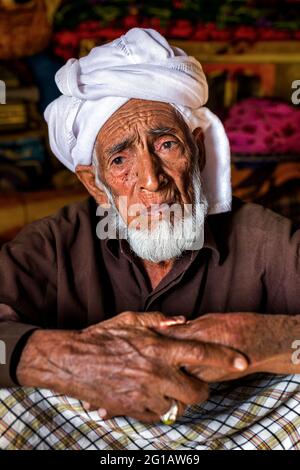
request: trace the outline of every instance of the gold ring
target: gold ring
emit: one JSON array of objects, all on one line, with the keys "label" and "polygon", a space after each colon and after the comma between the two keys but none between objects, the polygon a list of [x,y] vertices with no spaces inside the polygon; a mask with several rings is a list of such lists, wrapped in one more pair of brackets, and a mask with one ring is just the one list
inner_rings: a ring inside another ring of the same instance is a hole
[{"label": "gold ring", "polygon": [[162,423],[166,425],[171,425],[175,423],[177,418],[178,410],[178,405],[177,401],[173,400],[170,408],[165,414],[160,417]]}]

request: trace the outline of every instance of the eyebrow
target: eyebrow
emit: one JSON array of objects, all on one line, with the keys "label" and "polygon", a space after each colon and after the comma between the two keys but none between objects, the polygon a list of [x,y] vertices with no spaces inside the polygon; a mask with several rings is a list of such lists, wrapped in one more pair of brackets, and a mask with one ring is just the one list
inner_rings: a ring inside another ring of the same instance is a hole
[{"label": "eyebrow", "polygon": [[153,128],[148,131],[148,134],[154,136],[158,136],[166,134],[173,134],[178,132],[175,128],[169,127],[156,127],[158,128]]},{"label": "eyebrow", "polygon": [[[128,138],[127,138],[122,141],[115,144],[110,147],[109,148],[106,153],[108,157],[109,157],[117,153],[119,153],[133,145],[134,139],[134,137],[130,137]],[[178,132],[175,128],[169,127],[156,127],[158,128],[153,128],[148,131],[147,133],[152,136],[159,136],[167,134],[173,134]]]},{"label": "eyebrow", "polygon": [[131,136],[131,138],[124,139],[124,140],[120,142],[115,144],[108,149],[106,153],[107,153],[108,156],[111,156],[117,153],[121,152],[132,145],[134,140]]}]

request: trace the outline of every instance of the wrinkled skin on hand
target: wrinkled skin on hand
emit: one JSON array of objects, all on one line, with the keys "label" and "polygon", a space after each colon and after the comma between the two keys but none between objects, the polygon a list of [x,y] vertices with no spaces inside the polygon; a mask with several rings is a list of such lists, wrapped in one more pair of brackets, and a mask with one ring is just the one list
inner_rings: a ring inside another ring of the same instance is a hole
[{"label": "wrinkled skin on hand", "polygon": [[107,321],[97,324],[78,332],[48,330],[38,330],[33,333],[23,351],[17,370],[17,377],[21,385],[51,388],[58,392],[81,399],[89,404],[90,409],[101,409],[101,416],[106,419],[114,416],[127,415],[145,422],[157,422],[170,407],[174,398],[179,404],[179,416],[187,405],[204,402],[208,396],[208,385],[197,378],[186,373],[181,367],[194,367],[203,364],[235,370],[234,362],[236,358],[244,360],[242,356],[228,348],[215,345],[205,345],[197,341],[172,339],[154,331],[153,328],[168,328],[168,324],[181,324],[185,319],[181,317],[166,318],[160,313],[125,312]]},{"label": "wrinkled skin on hand", "polygon": [[186,367],[187,371],[204,381],[210,382],[235,379],[251,373],[264,372],[284,374],[293,373],[298,373],[291,362],[291,345],[293,341],[299,334],[299,318],[285,315],[273,315],[242,312],[244,313],[210,313],[182,325],[165,328],[163,333],[173,338],[195,340],[227,346],[241,352],[248,358],[250,365],[245,371],[233,372],[223,368],[202,366],[198,367]]},{"label": "wrinkled skin on hand", "polygon": [[92,400],[87,404],[88,409],[96,409],[100,406],[106,410],[105,418],[124,415],[128,415],[145,422],[156,422],[170,407],[174,398],[179,402],[179,415],[183,414],[185,407],[189,404],[205,401],[208,396],[208,385],[182,372],[180,367],[186,355],[188,362],[195,362],[199,356],[200,351],[196,351],[198,345],[191,342],[185,342],[181,345],[178,341],[168,341],[163,337],[151,330],[151,326],[157,326],[158,321],[162,320],[167,325],[177,323],[185,319],[166,319],[163,315],[158,313],[137,315],[133,312],[126,312],[109,320],[88,328],[82,333],[89,343],[101,344],[103,351],[102,357],[104,357],[101,376],[101,391],[106,398],[104,401],[96,394]]}]

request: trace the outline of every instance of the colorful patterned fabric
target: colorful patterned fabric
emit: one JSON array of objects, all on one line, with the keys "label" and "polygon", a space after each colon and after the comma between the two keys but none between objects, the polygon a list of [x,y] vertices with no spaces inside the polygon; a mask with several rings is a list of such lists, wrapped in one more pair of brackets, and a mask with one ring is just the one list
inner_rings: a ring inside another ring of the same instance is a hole
[{"label": "colorful patterned fabric", "polygon": [[80,401],[47,390],[18,388],[0,390],[0,448],[8,450],[50,449],[55,450],[73,449],[104,450],[194,450],[212,449],[216,450],[239,449],[275,450],[286,449],[300,450],[300,375],[286,376],[259,375],[250,376],[238,381],[212,385],[210,399],[201,405],[189,407],[184,415],[172,426],[159,424],[153,425],[146,425],[133,419],[123,417],[102,421],[96,412],[86,412]]},{"label": "colorful patterned fabric", "polygon": [[300,149],[299,140],[300,110],[294,106],[286,103],[270,99],[248,98],[233,105],[224,124],[231,146],[232,152],[236,154],[288,154],[295,154],[299,155]]}]

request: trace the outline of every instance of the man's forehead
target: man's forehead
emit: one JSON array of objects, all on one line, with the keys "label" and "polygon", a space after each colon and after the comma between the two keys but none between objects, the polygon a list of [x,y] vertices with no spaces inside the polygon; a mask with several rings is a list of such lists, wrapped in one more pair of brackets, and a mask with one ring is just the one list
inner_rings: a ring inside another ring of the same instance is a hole
[{"label": "man's forehead", "polygon": [[132,128],[140,124],[144,130],[150,132],[156,129],[170,129],[179,131],[182,127],[180,118],[171,104],[161,102],[144,100],[130,100],[114,113],[100,130],[96,141],[101,144],[101,146],[107,143],[107,138],[111,139],[115,137],[126,137],[126,135],[132,132]]},{"label": "man's forehead", "polygon": [[175,115],[175,111],[173,106],[171,104],[164,102],[150,100],[136,99],[131,99],[122,106],[108,119],[107,124],[120,116],[129,115],[127,114],[134,116],[146,114],[155,114],[163,112],[171,115]]}]

